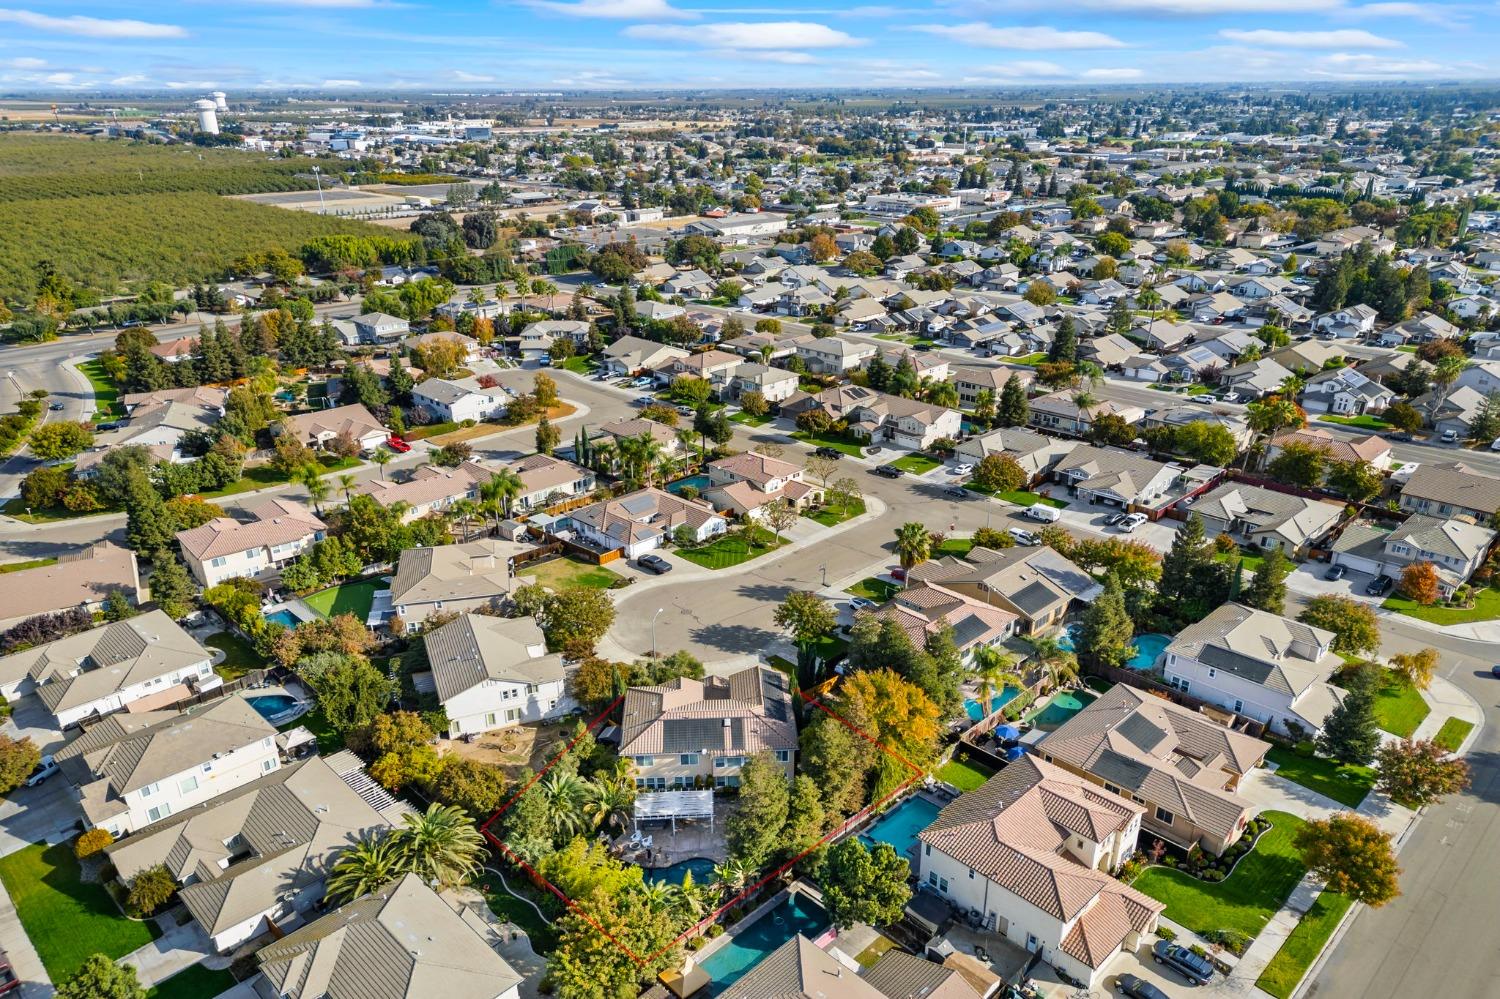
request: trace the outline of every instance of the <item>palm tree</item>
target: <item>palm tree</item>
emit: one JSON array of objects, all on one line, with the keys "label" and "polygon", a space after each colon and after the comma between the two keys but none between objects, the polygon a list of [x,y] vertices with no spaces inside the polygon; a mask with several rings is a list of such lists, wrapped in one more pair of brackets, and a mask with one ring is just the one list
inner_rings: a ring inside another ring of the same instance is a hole
[{"label": "palm tree", "polygon": [[315,513],[321,516],[321,502],[327,499],[331,491],[331,487],[326,480],[322,478],[318,467],[314,464],[309,464],[302,467],[294,478],[304,486],[315,509]]},{"label": "palm tree", "polygon": [[896,530],[896,550],[902,569],[907,570],[927,560],[931,553],[932,539],[926,527],[919,522],[907,522]]},{"label": "palm tree", "polygon": [[342,853],[334,865],[326,883],[327,894],[333,900],[343,902],[351,901],[375,891],[405,873],[406,869],[394,838],[387,836],[380,839],[363,839]]},{"label": "palm tree", "polygon": [[574,774],[552,773],[535,785],[545,805],[550,829],[555,833],[569,838],[584,831],[586,820],[583,809],[589,793],[587,782]]},{"label": "palm tree", "polygon": [[1004,690],[1007,685],[1015,686],[1018,690],[1024,688],[1024,680],[1015,670],[1015,658],[991,646],[982,646],[976,652],[976,672],[979,683],[978,694],[988,716],[993,710],[993,697]]},{"label": "palm tree", "polygon": [[476,875],[482,867],[480,858],[484,849],[484,840],[464,811],[456,806],[432,803],[425,814],[410,813],[404,816],[404,825],[390,835],[396,842],[406,870],[415,873],[425,881],[447,887],[463,884]]},{"label": "palm tree", "polygon": [[383,447],[377,447],[370,457],[371,461],[376,464],[380,472],[381,480],[385,481],[385,466],[393,460],[394,456],[392,452]]},{"label": "palm tree", "polygon": [[462,498],[453,502],[448,508],[447,513],[461,525],[463,540],[466,544],[469,539],[469,526],[480,514],[478,506],[474,501],[466,498]]},{"label": "palm tree", "polygon": [[555,298],[559,290],[557,285],[549,280],[539,279],[533,281],[532,292],[537,295],[546,295],[549,301],[548,312],[555,315]]},{"label": "palm tree", "polygon": [[519,496],[524,487],[524,483],[516,472],[506,467],[494,472],[491,478],[481,483],[479,487],[479,494],[482,500],[495,517],[495,526],[498,528],[502,513],[505,518],[510,516],[513,501]]},{"label": "palm tree", "polygon": [[1078,677],[1078,665],[1076,655],[1071,651],[1064,648],[1055,636],[1027,636],[1024,640],[1032,647],[1037,663],[1048,673],[1054,687]]},{"label": "palm tree", "polygon": [[713,870],[714,887],[724,894],[732,896],[737,895],[744,889],[749,879],[749,873],[739,864],[732,860],[728,860],[723,863],[715,866]]},{"label": "palm tree", "polygon": [[654,912],[665,912],[672,907],[676,899],[677,891],[676,887],[664,881],[645,881],[640,888],[640,894],[649,909]]},{"label": "palm tree", "polygon": [[621,759],[614,770],[598,774],[587,784],[583,812],[595,828],[613,834],[622,833],[632,818],[636,792],[629,762]]},{"label": "palm tree", "polygon": [[468,302],[477,306],[485,304],[487,297],[482,286],[475,286],[468,292]]},{"label": "palm tree", "polygon": [[357,477],[351,473],[345,473],[338,476],[339,484],[344,494],[346,505],[350,502],[351,494],[353,488],[357,482]]},{"label": "palm tree", "polygon": [[621,464],[627,481],[633,488],[653,482],[656,469],[665,456],[663,446],[648,433],[643,433],[637,437],[620,439],[617,446]]},{"label": "palm tree", "polygon": [[1157,318],[1157,311],[1163,303],[1163,299],[1153,286],[1147,285],[1140,290],[1137,296],[1137,305],[1150,313],[1151,318],[1148,327],[1148,338],[1154,330],[1154,323]]}]

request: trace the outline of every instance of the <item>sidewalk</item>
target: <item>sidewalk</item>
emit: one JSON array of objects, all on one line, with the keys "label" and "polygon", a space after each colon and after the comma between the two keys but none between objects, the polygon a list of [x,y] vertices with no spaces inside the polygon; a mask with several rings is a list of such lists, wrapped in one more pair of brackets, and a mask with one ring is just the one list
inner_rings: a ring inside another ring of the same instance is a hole
[{"label": "sidewalk", "polygon": [[1377,608],[1376,613],[1380,617],[1393,619],[1416,628],[1468,641],[1500,644],[1500,620],[1496,620],[1446,625],[1438,625],[1413,616]]}]

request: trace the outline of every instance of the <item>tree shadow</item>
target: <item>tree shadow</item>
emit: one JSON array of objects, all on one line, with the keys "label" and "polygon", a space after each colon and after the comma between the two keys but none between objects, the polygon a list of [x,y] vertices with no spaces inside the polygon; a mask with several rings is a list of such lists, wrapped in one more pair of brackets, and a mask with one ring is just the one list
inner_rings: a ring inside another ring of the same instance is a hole
[{"label": "tree shadow", "polygon": [[744,625],[736,625],[716,623],[699,626],[690,632],[690,636],[695,642],[726,653],[749,653],[762,651],[773,641],[775,636],[765,630]]}]

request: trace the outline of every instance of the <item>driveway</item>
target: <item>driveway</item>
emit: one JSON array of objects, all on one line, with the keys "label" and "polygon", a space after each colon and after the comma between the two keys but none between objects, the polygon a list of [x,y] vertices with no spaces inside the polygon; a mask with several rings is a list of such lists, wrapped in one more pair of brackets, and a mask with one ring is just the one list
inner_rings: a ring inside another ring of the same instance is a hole
[{"label": "driveway", "polygon": [[1061,511],[1062,522],[1067,526],[1081,528],[1100,535],[1144,542],[1157,551],[1164,552],[1170,549],[1175,538],[1177,521],[1165,518],[1156,522],[1146,522],[1127,534],[1105,524],[1106,519],[1122,512],[1120,508],[1101,504],[1094,504],[1075,500]]},{"label": "driveway", "polygon": [[0,856],[8,855],[36,842],[57,842],[77,832],[81,814],[69,785],[60,775],[55,775],[37,788],[18,787],[0,802]]},{"label": "driveway", "polygon": [[[1307,819],[1325,819],[1349,809],[1343,804],[1277,775],[1270,769],[1258,768],[1243,779],[1238,790],[1240,795],[1262,810],[1279,810]],[[1415,818],[1414,811],[1398,805],[1379,792],[1370,792],[1356,811],[1369,819],[1394,838],[1399,838]]]},{"label": "driveway", "polygon": [[1328,563],[1310,561],[1298,564],[1294,571],[1287,576],[1286,583],[1289,590],[1308,596],[1336,595],[1350,597],[1363,602],[1378,606],[1385,598],[1365,595],[1365,587],[1375,578],[1370,574],[1351,570],[1340,580],[1327,580],[1326,575],[1331,567]]}]

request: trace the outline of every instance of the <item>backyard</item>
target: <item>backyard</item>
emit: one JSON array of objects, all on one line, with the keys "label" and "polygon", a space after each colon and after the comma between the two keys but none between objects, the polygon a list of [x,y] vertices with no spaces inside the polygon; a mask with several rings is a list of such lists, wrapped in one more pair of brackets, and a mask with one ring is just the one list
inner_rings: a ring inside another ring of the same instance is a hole
[{"label": "backyard", "polygon": [[1292,750],[1274,745],[1265,759],[1275,765],[1277,775],[1355,809],[1374,786],[1376,774],[1373,768],[1340,764],[1332,760],[1311,756],[1304,756]]},{"label": "backyard", "polygon": [[1305,824],[1303,820],[1286,812],[1268,811],[1262,814],[1273,823],[1250,852],[1241,857],[1232,874],[1217,884],[1201,881],[1175,869],[1152,866],[1133,882],[1136,889],[1166,904],[1165,916],[1199,934],[1221,930],[1234,930],[1252,937],[1258,935],[1304,875],[1306,869],[1293,842],[1296,832]]},{"label": "backyard", "polygon": [[1350,898],[1334,892],[1323,890],[1266,967],[1256,983],[1258,987],[1278,999],[1286,999],[1291,995],[1338,926],[1351,904]]},{"label": "backyard", "polygon": [[205,638],[203,644],[210,648],[225,652],[225,658],[214,667],[214,671],[226,682],[235,680],[252,670],[263,668],[266,663],[255,651],[250,643],[238,635],[228,632],[219,632]]},{"label": "backyard", "polygon": [[573,586],[606,589],[622,578],[619,574],[601,566],[570,557],[562,557],[522,568],[518,574],[523,578],[540,584],[554,591]]},{"label": "backyard", "polygon": [[755,527],[752,539],[748,541],[739,530],[730,535],[723,535],[704,545],[694,548],[682,548],[677,551],[679,555],[697,564],[713,570],[726,568],[741,564],[779,547],[773,534],[763,528]]},{"label": "backyard", "polygon": [[222,993],[236,984],[234,977],[227,969],[213,970],[200,964],[190,966],[148,990],[145,999],[209,999]]},{"label": "backyard", "polygon": [[1424,606],[1399,595],[1390,596],[1382,605],[1384,609],[1393,611],[1444,627],[1452,625],[1493,620],[1500,617],[1500,590],[1484,587],[1474,589],[1474,607],[1451,607],[1438,604]]},{"label": "backyard", "polygon": [[389,588],[387,583],[374,580],[362,580],[328,588],[312,594],[303,599],[306,604],[325,618],[351,613],[360,623],[365,622],[370,612],[376,590]]},{"label": "backyard", "polygon": [[953,759],[939,769],[935,775],[938,779],[947,782],[963,792],[971,791],[983,786],[993,774],[989,769],[974,763]]},{"label": "backyard", "polygon": [[343,736],[330,724],[321,708],[317,708],[278,728],[279,733],[298,727],[305,727],[316,736],[320,754],[327,756],[344,748],[345,741]]},{"label": "backyard", "polygon": [[102,883],[85,883],[80,880],[80,867],[69,842],[50,846],[39,842],[0,859],[0,878],[15,907],[21,923],[52,980],[57,983],[71,976],[92,953],[103,953],[113,960],[149,943],[160,935],[154,923],[137,922],[124,917]]}]

